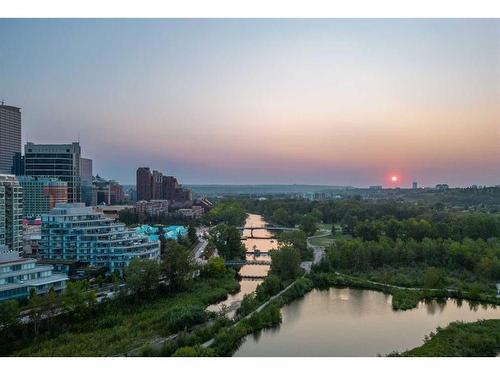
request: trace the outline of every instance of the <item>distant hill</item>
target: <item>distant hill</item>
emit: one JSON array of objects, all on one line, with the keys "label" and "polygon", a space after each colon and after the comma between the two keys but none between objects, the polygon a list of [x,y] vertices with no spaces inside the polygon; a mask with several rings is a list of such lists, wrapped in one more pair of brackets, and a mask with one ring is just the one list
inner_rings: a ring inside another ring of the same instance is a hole
[{"label": "distant hill", "polygon": [[205,185],[183,185],[186,187],[191,189],[195,195],[210,196],[223,196],[246,195],[274,195],[300,193],[311,193],[327,191],[350,189],[352,187],[342,186],[316,185],[233,185],[224,185],[209,184]]}]

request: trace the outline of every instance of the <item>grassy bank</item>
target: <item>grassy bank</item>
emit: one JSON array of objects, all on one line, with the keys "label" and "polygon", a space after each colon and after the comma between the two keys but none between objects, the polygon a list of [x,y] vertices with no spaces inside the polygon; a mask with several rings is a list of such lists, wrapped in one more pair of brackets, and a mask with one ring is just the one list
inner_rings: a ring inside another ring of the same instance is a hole
[{"label": "grassy bank", "polygon": [[293,285],[280,296],[272,301],[271,303],[260,311],[253,313],[250,317],[242,319],[232,326],[221,330],[216,336],[213,344],[211,348],[216,356],[230,356],[236,351],[242,342],[245,336],[257,332],[262,329],[279,325],[281,322],[281,313],[280,308],[285,305],[298,298],[303,296],[311,290],[313,285],[310,279],[303,277],[296,281]]},{"label": "grassy bank", "polygon": [[392,353],[391,356],[442,357],[446,356],[461,357],[497,356],[500,351],[500,319],[478,321],[473,323],[453,322],[445,328],[437,328],[436,333],[432,333],[425,339],[425,343],[421,346],[402,353]]},{"label": "grassy bank", "polygon": [[228,271],[222,278],[197,278],[189,290],[174,294],[160,293],[149,300],[136,303],[130,300],[115,300],[102,304],[88,316],[77,322],[66,322],[64,316],[55,317],[53,324],[54,329],[49,333],[40,335],[34,339],[27,339],[21,338],[11,341],[6,345],[2,345],[2,355],[25,356],[108,356],[124,353],[156,337],[165,337],[189,326],[198,324],[208,318],[203,315],[206,306],[224,299],[228,293],[236,292],[239,288],[239,284],[234,278],[234,273]]},{"label": "grassy bank", "polygon": [[[308,293],[313,287],[312,281],[305,277],[301,277],[290,288],[258,312],[256,311],[245,317],[241,317],[236,323],[230,320],[218,318],[212,326],[197,329],[190,333],[181,335],[175,340],[164,344],[160,350],[153,351],[150,347],[145,347],[142,354],[149,356],[230,356],[236,351],[247,335],[258,332],[259,330],[276,326],[281,323],[281,313],[280,308],[286,304]],[[209,347],[203,347],[202,344],[212,339],[214,339]],[[259,306],[252,304],[254,308]]]}]

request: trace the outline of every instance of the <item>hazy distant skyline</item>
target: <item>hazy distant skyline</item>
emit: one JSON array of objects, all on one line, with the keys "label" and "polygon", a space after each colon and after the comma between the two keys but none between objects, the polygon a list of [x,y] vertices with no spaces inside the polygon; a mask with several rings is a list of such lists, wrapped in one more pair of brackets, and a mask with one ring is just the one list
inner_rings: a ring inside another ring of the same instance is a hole
[{"label": "hazy distant skyline", "polygon": [[440,183],[464,186],[474,184],[500,185],[500,21],[483,19],[467,20],[237,20],[41,20],[0,20],[0,96],[7,104],[22,107],[23,143],[27,140],[37,143],[68,143],[80,139],[83,156],[94,159],[94,173],[127,184],[135,183],[135,168],[144,165],[177,176],[183,184],[269,184],[390,185],[388,179],[393,174],[400,176],[399,186],[410,186],[413,180],[428,186]]}]

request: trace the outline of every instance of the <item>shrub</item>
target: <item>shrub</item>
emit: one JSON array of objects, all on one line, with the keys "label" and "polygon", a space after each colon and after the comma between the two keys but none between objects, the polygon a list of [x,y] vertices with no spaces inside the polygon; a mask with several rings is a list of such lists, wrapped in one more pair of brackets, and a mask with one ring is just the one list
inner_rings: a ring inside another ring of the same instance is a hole
[{"label": "shrub", "polygon": [[203,306],[201,305],[181,305],[175,307],[168,311],[164,319],[166,323],[166,327],[169,332],[176,332],[185,329],[194,325],[202,323],[206,321],[207,315]]}]

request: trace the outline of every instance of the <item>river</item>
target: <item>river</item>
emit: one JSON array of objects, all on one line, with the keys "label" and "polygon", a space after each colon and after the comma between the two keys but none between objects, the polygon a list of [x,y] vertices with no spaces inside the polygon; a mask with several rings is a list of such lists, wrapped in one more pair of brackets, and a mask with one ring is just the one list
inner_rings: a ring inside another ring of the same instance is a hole
[{"label": "river", "polygon": [[[391,296],[380,292],[365,290],[331,288],[327,290],[316,290],[282,308],[283,323],[278,327],[261,331],[254,335],[247,336],[234,356],[369,356],[384,355],[394,351],[401,351],[421,345],[425,336],[438,327],[457,320],[472,321],[483,319],[500,318],[500,309],[477,307],[473,308],[466,302],[460,303],[451,299],[443,303],[436,302],[422,303],[415,309],[404,311],[393,311],[391,303]],[[212,311],[219,311],[223,305],[229,307],[228,316],[233,317],[244,296],[254,291],[262,280],[245,279],[245,276],[266,276],[271,266],[265,265],[244,265],[239,272],[242,277],[239,292],[229,296],[224,302],[208,307]],[[260,239],[250,238],[242,240],[248,252],[252,252],[256,249],[266,252],[277,247],[273,234],[265,229],[252,231]],[[267,224],[261,215],[248,214],[244,227],[262,227]],[[268,255],[261,255],[255,258],[252,254],[247,254],[247,259],[268,259]],[[250,230],[244,229],[243,236],[250,236]]]},{"label": "river", "polygon": [[[239,269],[239,273],[242,277],[240,284],[240,291],[234,294],[229,295],[227,299],[217,304],[208,307],[208,311],[220,311],[223,305],[229,308],[228,317],[232,318],[240,304],[244,296],[255,291],[257,287],[262,281],[261,279],[250,279],[249,277],[255,276],[260,277],[265,277],[270,269],[270,265],[245,265]],[[257,249],[264,252],[277,248],[277,243],[271,232],[265,229],[257,229],[253,231],[253,235],[259,239],[254,238],[250,238],[242,240],[248,252],[253,252]],[[253,214],[248,214],[245,223],[244,227],[263,227],[268,224],[261,215]],[[257,256],[250,254],[246,255],[247,260],[270,260],[269,254],[261,254]],[[252,232],[248,229],[244,229],[242,233],[243,237],[250,237]]]},{"label": "river", "polygon": [[500,308],[478,306],[473,308],[466,302],[461,303],[451,299],[441,303],[434,301],[427,303],[420,303],[417,308],[405,311],[393,311],[391,304],[391,296],[380,292],[365,290],[331,288],[327,290],[313,290],[305,296],[282,308],[283,323],[278,327],[261,331],[255,335],[247,336],[234,356],[254,356],[258,357],[271,356],[371,356],[388,354],[392,351],[401,351],[422,345],[424,337],[439,326],[443,327],[454,320],[475,321],[479,319],[500,318]]}]

